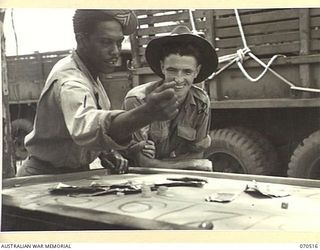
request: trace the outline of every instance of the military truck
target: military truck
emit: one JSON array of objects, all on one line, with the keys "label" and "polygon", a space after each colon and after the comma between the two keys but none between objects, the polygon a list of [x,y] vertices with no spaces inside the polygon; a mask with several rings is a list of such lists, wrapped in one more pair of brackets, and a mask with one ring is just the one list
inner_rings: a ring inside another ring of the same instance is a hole
[{"label": "military truck", "polygon": [[216,74],[210,77],[203,83],[211,99],[211,134],[212,144],[204,155],[213,162],[215,171],[251,174],[274,175],[320,179],[320,100],[319,96],[320,76],[320,9],[249,9],[233,10],[229,9],[209,10],[137,10],[139,21],[139,29],[131,38],[133,58],[132,71],[132,80],[133,86],[158,79],[148,66],[144,56],[145,47],[150,40],[158,36],[169,34],[176,25],[184,24],[194,31],[201,33],[215,46],[219,59],[219,68]]},{"label": "military truck", "polygon": [[[144,54],[147,43],[155,37],[169,34],[172,29],[180,24],[184,24],[205,37],[215,46],[219,59],[219,68],[217,73],[202,83],[211,100],[211,132],[212,144],[204,155],[213,162],[215,171],[248,174],[273,175],[320,179],[320,134],[319,130],[320,46],[320,9],[286,9],[242,9],[238,11],[230,9],[212,9],[190,10],[184,9],[136,10],[139,20],[138,32],[130,36],[131,51],[123,51],[119,66],[113,74],[100,76],[110,97],[113,108],[120,108],[123,98],[128,90],[135,86],[158,79],[147,65]],[[16,155],[22,159],[27,156],[22,143],[25,134],[31,129],[36,103],[47,74],[55,62],[70,51],[39,53],[16,57],[8,57],[8,72],[11,103],[10,107],[16,143]],[[132,61],[130,65],[126,63],[132,56]]]}]

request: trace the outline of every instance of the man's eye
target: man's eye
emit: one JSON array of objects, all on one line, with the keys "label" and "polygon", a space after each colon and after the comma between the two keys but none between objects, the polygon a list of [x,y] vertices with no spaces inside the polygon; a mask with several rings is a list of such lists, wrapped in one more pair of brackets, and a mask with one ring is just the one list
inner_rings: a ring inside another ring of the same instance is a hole
[{"label": "man's eye", "polygon": [[105,45],[103,46],[108,46],[112,45],[113,42],[109,40],[103,40],[102,42],[101,40],[101,44]]},{"label": "man's eye", "polygon": [[174,72],[176,71],[172,68],[167,68],[166,70],[169,72]]}]

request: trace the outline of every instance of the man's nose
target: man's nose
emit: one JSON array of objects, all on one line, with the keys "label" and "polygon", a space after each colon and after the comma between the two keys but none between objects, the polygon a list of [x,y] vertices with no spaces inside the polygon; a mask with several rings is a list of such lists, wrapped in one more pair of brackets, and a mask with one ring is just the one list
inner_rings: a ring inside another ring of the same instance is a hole
[{"label": "man's nose", "polygon": [[120,49],[116,43],[112,46],[112,48],[110,52],[111,55],[115,56],[119,56],[120,54]]},{"label": "man's nose", "polygon": [[174,79],[175,81],[175,82],[179,83],[183,83],[185,79],[184,80],[184,75],[180,72],[178,72]]}]

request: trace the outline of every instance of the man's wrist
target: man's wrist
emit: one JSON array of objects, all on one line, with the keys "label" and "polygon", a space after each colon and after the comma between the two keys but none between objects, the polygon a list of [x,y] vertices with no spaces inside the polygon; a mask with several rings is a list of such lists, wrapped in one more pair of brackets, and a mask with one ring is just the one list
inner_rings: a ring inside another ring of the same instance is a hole
[{"label": "man's wrist", "polygon": [[140,110],[139,110],[142,115],[143,116],[145,120],[148,124],[154,121],[155,119],[155,117],[156,113],[154,109],[153,111],[149,104],[144,104],[140,106]]}]

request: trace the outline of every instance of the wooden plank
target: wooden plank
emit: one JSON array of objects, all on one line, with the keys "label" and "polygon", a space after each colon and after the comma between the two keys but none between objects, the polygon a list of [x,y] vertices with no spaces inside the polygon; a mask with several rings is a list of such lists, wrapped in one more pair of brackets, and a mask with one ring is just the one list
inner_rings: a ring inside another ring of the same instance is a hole
[{"label": "wooden plank", "polygon": [[147,16],[149,17],[139,19],[139,25],[149,24],[151,23],[155,25],[163,22],[167,22],[174,21],[176,22],[182,20],[189,20],[189,13],[187,12],[183,12],[181,13],[177,13],[168,15],[156,16]]},{"label": "wooden plank", "polygon": [[311,39],[317,40],[316,39],[318,38],[319,40],[320,36],[320,29],[316,30],[311,30]]},{"label": "wooden plank", "polygon": [[[247,25],[243,26],[244,33],[245,35],[264,34],[274,32],[291,31],[298,30],[299,25],[299,21],[297,20],[291,20],[289,21],[284,21],[272,23],[263,24]],[[217,37],[234,37],[239,36],[240,33],[238,27],[233,27],[231,28],[217,29]]]},{"label": "wooden plank", "polygon": [[[138,30],[138,36],[142,36],[159,34],[164,33],[170,33],[174,28],[178,26],[179,25],[167,25],[169,26],[157,27],[152,27],[141,29]],[[186,25],[190,27],[191,29],[190,25]]]},{"label": "wooden plank", "polygon": [[[155,37],[153,34],[152,36],[144,37],[139,36],[138,41],[139,46],[142,46],[148,44],[151,40],[155,38]],[[208,26],[207,22],[197,22],[195,23],[197,30],[205,30],[206,35],[208,35],[209,30],[210,30]],[[157,34],[156,38],[157,37],[159,37],[167,35],[166,33],[161,33],[163,34]],[[184,23],[184,25],[188,26],[191,30],[191,25],[188,21],[187,23]],[[167,32],[171,32],[173,28],[172,28]]]},{"label": "wooden plank", "polygon": [[[273,62],[273,65],[285,65],[292,64],[290,65],[303,64],[312,64],[319,63],[320,61],[320,53],[316,54],[303,56],[301,55],[298,56],[282,57],[281,57],[277,59],[277,60]],[[147,67],[143,67],[135,70],[135,74],[152,74],[151,68]],[[251,67],[260,67],[255,61],[251,60],[245,62],[245,66],[246,68]],[[269,58],[265,59],[263,58],[259,58],[265,63],[266,63],[271,59]],[[236,67],[238,66],[233,66]]]},{"label": "wooden plank", "polygon": [[209,10],[205,12],[206,18],[206,23],[205,21],[206,29],[206,37],[209,42],[213,45],[215,46],[215,30],[216,26],[215,23],[215,19],[213,17],[213,10]]},{"label": "wooden plank", "polygon": [[208,9],[204,10],[202,9],[200,10],[198,9],[192,12],[195,19],[199,19],[204,18],[206,17],[206,13],[209,12],[212,14],[213,10],[212,9]]},{"label": "wooden plank", "polygon": [[310,14],[311,18],[313,16],[320,16],[320,8],[310,8],[309,12],[310,10]]},{"label": "wooden plank", "polygon": [[[286,43],[288,44],[270,45],[265,45],[253,47],[251,47],[252,52],[256,55],[265,55],[284,54],[299,54],[300,44],[298,43]],[[219,57],[220,56],[236,53],[236,48],[232,49],[222,49],[217,52]]]},{"label": "wooden plank", "polygon": [[[62,51],[43,52],[38,54],[42,56],[40,57],[47,58],[62,57],[66,56],[71,53],[71,50],[64,50]],[[20,61],[27,60],[36,59],[35,54],[35,53],[31,54],[27,54],[15,56],[8,56],[6,57],[8,61]]]},{"label": "wooden plank", "polygon": [[[240,17],[242,25],[259,23],[268,22],[266,23],[277,21],[281,21],[291,19],[298,19],[299,15],[297,9],[290,9],[278,10],[274,11],[271,9],[270,11],[266,12],[258,13],[247,15],[240,15]],[[216,20],[217,26],[219,28],[227,27],[232,26],[237,26],[238,24],[236,19],[234,15],[233,17],[220,18]]]},{"label": "wooden plank", "polygon": [[140,9],[138,10],[134,10],[135,13],[138,17],[139,19],[139,16],[146,15],[153,15],[161,13],[169,12],[174,11],[178,11],[178,9]]},{"label": "wooden plank", "polygon": [[310,27],[315,28],[313,27],[318,27],[319,29],[320,23],[320,17],[312,17],[310,23]]},{"label": "wooden plank", "polygon": [[[310,22],[309,9],[299,9],[299,21],[300,44],[300,54],[303,55],[308,55],[310,51],[310,28],[309,30]],[[299,67],[301,86],[306,88],[311,87],[311,78],[310,65],[308,64],[300,64]],[[307,98],[311,96],[311,93],[302,92],[302,97]]]},{"label": "wooden plank", "polygon": [[[235,16],[234,11],[234,9],[219,9],[215,10],[215,16]],[[238,9],[238,11],[240,14],[257,13],[265,11],[265,9]]]},{"label": "wooden plank", "polygon": [[[294,31],[294,32],[281,33],[277,34],[276,33],[264,35],[252,36],[246,36],[246,39],[248,46],[252,45],[256,45],[270,43],[288,42],[295,41],[299,41],[299,32]],[[237,38],[231,38],[216,40],[215,43],[217,48],[243,47],[242,39],[239,37],[235,37]]]},{"label": "wooden plank", "polygon": [[276,98],[272,99],[257,99],[237,100],[215,101],[211,101],[211,108],[214,109],[227,109],[231,108],[235,109],[252,108],[284,108],[307,107],[319,107],[320,105],[320,99],[318,98],[306,99],[299,99],[279,98]]},{"label": "wooden plank", "polygon": [[311,46],[310,50],[313,51],[318,51],[319,54],[320,46],[320,40],[312,40],[311,42]]},{"label": "wooden plank", "polygon": [[[312,64],[320,62],[320,47],[319,42],[311,46],[311,51],[315,50],[314,51],[319,54],[317,54],[305,56],[299,56],[297,52],[299,47],[299,45],[295,45],[295,47],[292,51],[286,52],[289,54],[295,51],[296,51],[296,56],[289,56],[285,58],[279,57],[274,63],[273,61],[273,65],[295,64],[307,64],[312,63]],[[231,54],[235,52],[235,50],[221,50],[223,51],[218,51],[218,56],[226,55],[227,54]],[[261,55],[269,55],[267,59],[259,58],[266,63],[267,63],[274,54],[274,53],[269,54],[267,53],[261,53]],[[257,64],[253,61],[247,61],[246,63],[246,67],[257,67]],[[146,62],[144,56],[141,56],[141,64],[142,66],[146,66]],[[259,55],[259,53],[257,53],[253,50],[254,54]],[[283,53],[281,54],[285,54],[287,53]]]}]

